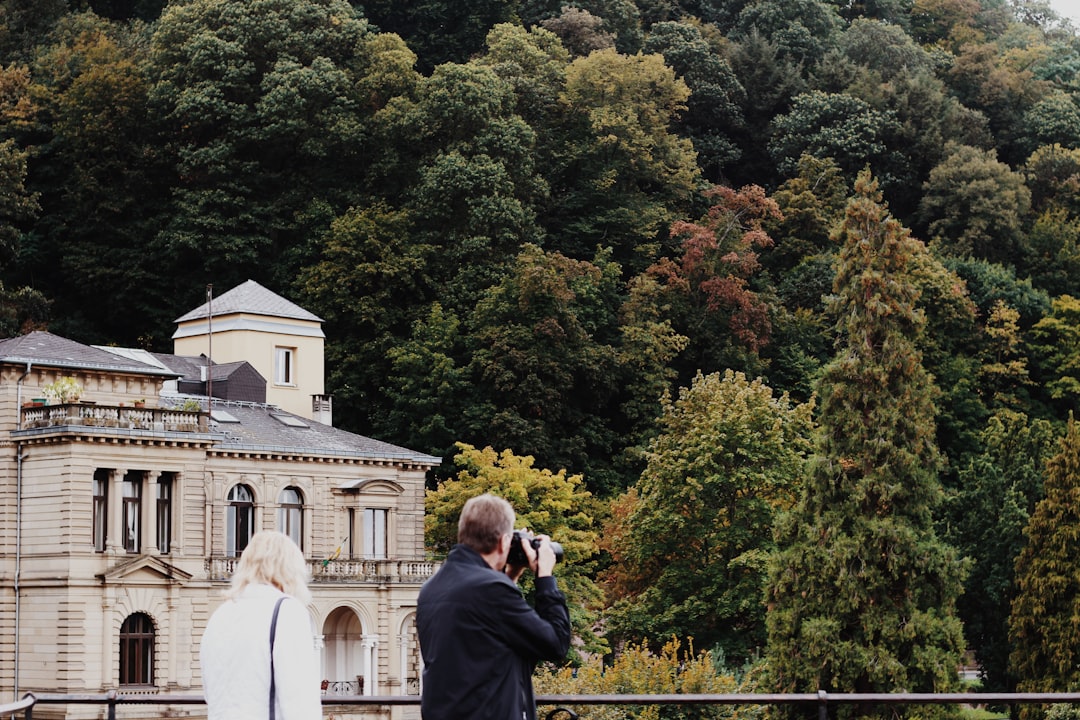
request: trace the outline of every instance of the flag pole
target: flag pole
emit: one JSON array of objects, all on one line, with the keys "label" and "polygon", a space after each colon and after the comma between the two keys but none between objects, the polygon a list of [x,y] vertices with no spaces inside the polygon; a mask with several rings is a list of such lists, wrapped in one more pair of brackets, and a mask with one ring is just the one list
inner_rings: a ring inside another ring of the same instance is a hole
[{"label": "flag pole", "polygon": [[208,397],[207,411],[212,413],[212,319],[213,315],[212,308],[212,284],[208,284],[206,288],[206,292],[208,311],[208,343],[207,366],[207,399]]}]

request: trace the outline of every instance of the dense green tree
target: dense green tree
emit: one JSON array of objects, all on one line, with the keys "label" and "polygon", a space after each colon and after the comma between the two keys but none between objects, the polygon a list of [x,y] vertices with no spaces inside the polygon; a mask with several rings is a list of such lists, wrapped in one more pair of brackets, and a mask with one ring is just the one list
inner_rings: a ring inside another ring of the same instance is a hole
[{"label": "dense green tree", "polygon": [[[429,291],[425,270],[432,248],[416,241],[408,213],[382,204],[374,204],[363,209],[355,208],[334,220],[320,243],[321,251],[318,260],[301,272],[297,279],[297,285],[311,306],[318,308],[328,334],[336,340],[327,346],[327,385],[333,388],[337,403],[335,415],[344,426],[370,432],[386,401],[382,392],[388,371],[387,355],[400,338],[407,336],[416,310],[411,303],[402,302],[403,297],[424,297]],[[423,444],[423,448],[430,451],[443,450]]]},{"label": "dense green tree", "polygon": [[[990,147],[992,143],[986,116],[962,105],[937,75],[933,56],[918,45],[897,26],[866,20],[857,20],[841,37],[839,47],[848,61],[857,63],[859,69],[847,83],[836,87],[835,91],[846,92],[868,103],[876,110],[889,114],[896,122],[895,131],[886,136],[890,152],[888,171],[895,179],[886,189],[893,211],[904,217],[917,207],[921,183],[942,159],[946,142],[951,141],[979,147]],[[819,76],[838,63],[830,62],[818,71]]]},{"label": "dense green tree", "polygon": [[1031,328],[1028,343],[1029,350],[1033,363],[1032,376],[1035,381],[1061,409],[1073,409],[1080,398],[1080,300],[1070,295],[1062,295],[1052,300],[1050,312]]},{"label": "dense green tree", "polygon": [[861,16],[853,21],[837,40],[837,45],[846,57],[863,67],[873,71],[884,80],[889,80],[902,73],[934,69],[933,57],[923,48],[900,26]]},{"label": "dense green tree", "polygon": [[615,49],[620,53],[635,55],[641,50],[643,39],[641,16],[638,4],[635,0],[575,0],[574,5],[603,20],[602,29],[615,37]]},{"label": "dense green tree", "polygon": [[980,393],[989,407],[1002,408],[1012,408],[1025,407],[1026,386],[1031,384],[1027,359],[1023,354],[1023,340],[1019,326],[1020,313],[998,299],[985,323],[986,344],[985,359],[978,372],[978,385]]},{"label": "dense green tree", "polygon": [[[780,549],[771,562],[768,590],[768,657],[777,690],[807,692],[818,690],[846,692],[943,691],[954,689],[963,641],[954,608],[963,577],[955,553],[936,536],[932,518],[942,496],[937,474],[940,463],[934,432],[934,386],[922,365],[917,343],[924,321],[916,307],[918,288],[911,278],[912,262],[927,249],[884,210],[876,183],[864,171],[858,179],[843,228],[844,242],[836,279],[837,354],[822,376],[819,444],[798,505],[780,521],[777,538]],[[871,706],[854,706],[849,713],[874,713]]]},{"label": "dense green tree", "polygon": [[980,3],[975,0],[913,0],[911,11],[911,24],[913,37],[921,44],[950,47],[963,41],[973,39],[976,17],[980,10]]},{"label": "dense green tree", "polygon": [[138,20],[149,22],[156,20],[164,10],[168,0],[89,0],[87,4],[98,15],[104,18],[123,21]]},{"label": "dense green tree", "polygon": [[686,110],[674,127],[690,137],[697,153],[698,165],[710,181],[719,182],[725,167],[738,161],[740,153],[732,138],[734,131],[743,129],[744,121],[741,108],[745,103],[746,91],[736,77],[728,61],[711,49],[698,28],[689,24],[669,21],[653,24],[644,47],[645,52],[662,54],[666,62],[686,83],[691,92]]},{"label": "dense green tree", "polygon": [[0,56],[7,62],[19,61],[28,62],[36,53],[37,48],[57,21],[61,19],[68,8],[67,0],[5,0],[0,6]]},{"label": "dense green tree", "polygon": [[1075,149],[1080,148],[1080,109],[1074,96],[1058,92],[1050,95],[1038,101],[1025,111],[1023,122],[1024,133],[1018,142],[1029,153],[1045,145],[1059,144],[1066,148]]},{"label": "dense green tree", "polygon": [[[154,139],[148,127],[146,63],[142,35],[138,31],[115,27],[88,12],[66,15],[55,25],[51,44],[42,46],[29,69],[34,80],[19,88],[3,123],[4,129],[30,149],[27,186],[39,200],[41,211],[20,252],[10,283],[21,284],[27,278],[54,301],[55,320],[53,331],[92,342],[103,336],[132,345],[142,336],[166,333],[160,326],[176,317],[158,293],[156,284],[168,274],[146,251],[146,238],[155,234],[165,194]],[[115,301],[103,307],[97,300],[104,293]],[[17,72],[8,77],[17,84]]]},{"label": "dense green tree", "polygon": [[659,255],[662,233],[689,209],[699,174],[690,140],[676,136],[671,125],[684,108],[690,92],[659,55],[624,56],[612,50],[601,50],[573,61],[567,69],[565,90],[560,99],[568,109],[564,140],[551,176],[551,202],[541,215],[551,246],[576,259],[591,258],[598,247],[612,247],[615,259],[630,275],[638,273]]},{"label": "dense green tree", "polygon": [[1024,528],[1042,494],[1045,463],[1053,451],[1053,432],[1048,421],[1032,420],[1014,411],[1002,410],[991,417],[980,438],[984,449],[960,470],[958,488],[949,498],[946,508],[948,538],[962,555],[971,559],[971,568],[965,583],[965,591],[958,602],[958,613],[964,623],[965,635],[983,674],[983,690],[991,692],[1015,692],[1015,680],[1008,671],[1009,651],[1008,626],[1011,603],[1016,594],[1015,561],[1024,545]]},{"label": "dense green tree", "polygon": [[978,322],[978,311],[959,276],[932,253],[919,253],[911,264],[911,276],[918,288],[919,298],[918,307],[926,319],[925,329],[920,341],[923,365],[933,377],[940,392],[936,419],[938,446],[951,461],[974,451],[978,447],[977,438],[989,413],[980,388],[976,382],[981,344],[983,337]]},{"label": "dense green tree", "polygon": [[503,278],[522,244],[538,242],[541,236],[534,205],[547,197],[547,183],[537,174],[533,160],[536,135],[515,111],[516,99],[511,84],[499,76],[493,68],[476,62],[464,65],[444,64],[419,86],[415,106],[401,118],[420,129],[415,136],[419,152],[416,181],[405,193],[407,205],[413,208],[418,238],[439,249],[428,266],[433,285],[439,288],[439,299],[445,306],[458,312],[474,307],[481,295]]},{"label": "dense green tree", "polygon": [[[475,60],[478,64],[489,67],[511,87],[516,100],[515,111],[529,126],[535,135],[534,150],[532,159],[538,176],[547,178],[558,163],[556,157],[561,154],[564,143],[563,119],[564,107],[559,100],[564,89],[570,54],[554,33],[539,27],[527,31],[518,25],[502,24],[497,26],[488,34],[488,52]],[[535,198],[542,206],[546,197]]]},{"label": "dense green tree", "polygon": [[379,436],[390,437],[407,447],[420,449],[447,459],[452,457],[454,444],[461,436],[472,407],[473,385],[468,366],[460,320],[436,302],[429,309],[427,314],[415,319],[410,336],[392,344],[385,352],[389,364],[382,387],[386,397],[387,410],[371,418],[374,430]]},{"label": "dense green tree", "polygon": [[999,300],[1019,313],[1019,326],[1024,333],[1050,310],[1050,299],[1046,292],[1034,287],[1029,278],[1018,278],[1014,268],[977,259],[945,257],[942,262],[963,280],[970,298],[981,316],[988,317]]},{"label": "dense green tree", "polygon": [[664,290],[650,274],[640,274],[628,282],[628,293],[619,311],[618,362],[625,372],[620,413],[626,424],[623,436],[623,455],[615,458],[615,466],[628,481],[640,477],[646,448],[656,431],[655,419],[661,415],[663,397],[678,381],[678,373],[673,361],[687,346],[689,338],[675,330],[665,312],[666,304],[660,300]]},{"label": "dense green tree", "polygon": [[692,638],[699,647],[717,648],[734,664],[745,660],[764,646],[764,608],[760,601],[766,558],[773,547],[772,526],[775,513],[790,506],[797,493],[812,424],[812,404],[793,405],[786,396],[775,396],[768,386],[731,371],[698,377],[673,400],[665,399],[658,438],[651,444],[646,469],[627,497],[629,512],[604,532],[612,555],[611,584],[628,592],[608,598],[615,603],[606,618],[615,637],[660,643],[671,637]]},{"label": "dense green tree", "polygon": [[1077,496],[1080,491],[1080,432],[1070,412],[1067,428],[1056,453],[1047,463],[1043,497],[1036,506],[1024,531],[1026,543],[1016,560],[1017,593],[1012,603],[1009,621],[1009,635],[1013,648],[1010,658],[1010,667],[1020,691],[1072,691],[1080,686],[1080,664],[1077,656],[1080,639],[1076,619],[1080,614],[1080,576],[1076,571],[1077,543],[1080,518]]},{"label": "dense green tree", "polygon": [[501,282],[491,287],[466,320],[469,330],[470,369],[477,397],[458,432],[461,439],[482,442],[498,439],[519,453],[536,457],[542,464],[584,473],[589,487],[601,495],[624,485],[612,472],[610,459],[619,449],[608,407],[615,405],[619,397],[620,370],[614,314],[619,306],[620,268],[603,254],[591,262],[574,260],[527,244]]},{"label": "dense green tree", "polygon": [[1039,214],[1027,234],[1027,240],[1031,251],[1024,268],[1031,274],[1032,283],[1052,296],[1065,295],[1080,296],[1080,218],[1070,215],[1064,208],[1051,208]]},{"label": "dense green tree", "polygon": [[[27,152],[20,151],[12,138],[0,143],[0,269],[10,271],[21,248],[23,233],[40,210],[36,194],[26,188]],[[38,329],[46,329],[50,314],[50,304],[41,292],[28,286],[17,286],[13,289],[9,289],[0,284],[0,336],[9,337]]]},{"label": "dense green tree", "polygon": [[788,111],[794,97],[806,90],[806,82],[802,75],[801,66],[794,60],[782,54],[779,47],[755,29],[747,36],[730,43],[727,52],[730,63],[744,88],[753,88],[753,92],[747,92],[743,115],[746,121],[746,134],[736,134],[743,157],[742,162],[729,170],[729,184],[739,185],[754,184],[773,186],[783,180],[777,178],[774,161],[768,151],[772,121],[775,116]]},{"label": "dense green tree", "polygon": [[766,223],[765,228],[776,244],[762,255],[762,265],[773,274],[776,282],[783,282],[787,272],[806,258],[834,249],[831,236],[835,226],[842,220],[849,189],[837,164],[831,158],[821,158],[806,153],[798,159],[797,174],[785,181],[772,196],[782,216]]},{"label": "dense green tree", "polygon": [[970,256],[1005,264],[1024,256],[1022,219],[1030,207],[1031,196],[1022,176],[997,159],[994,151],[984,151],[973,147],[951,144],[946,147],[946,157],[931,173],[924,187],[924,195],[920,205],[920,215],[934,243],[943,253],[960,257]]},{"label": "dense green tree", "polygon": [[476,0],[466,3],[452,2],[445,0],[365,0],[353,3],[361,6],[366,17],[382,31],[399,35],[418,56],[421,70],[426,74],[442,63],[463,63],[483,48],[485,37],[493,26],[513,19],[519,4],[518,0]]},{"label": "dense green tree", "polygon": [[739,14],[734,28],[730,34],[735,39],[744,39],[755,31],[778,46],[780,56],[805,66],[811,66],[822,58],[827,50],[834,44],[842,26],[842,22],[835,6],[816,0],[760,0],[746,5]]},{"label": "dense green tree", "polygon": [[849,175],[868,165],[887,172],[896,161],[889,156],[889,140],[898,130],[893,114],[876,110],[867,103],[851,95],[814,91],[796,97],[790,111],[774,118],[774,134],[769,143],[769,150],[781,174],[788,178],[796,173],[799,158],[806,153],[821,158],[831,158]]},{"label": "dense green tree", "polygon": [[607,646],[593,633],[601,596],[593,579],[598,538],[600,505],[587,490],[582,476],[535,466],[534,457],[515,454],[508,449],[498,453],[489,446],[481,449],[459,442],[453,464],[458,468],[454,477],[440,481],[436,488],[427,490],[425,505],[425,537],[427,547],[440,554],[447,553],[456,542],[458,521],[461,510],[469,498],[488,492],[504,498],[513,506],[516,514],[516,528],[548,535],[564,547],[564,560],[558,567],[561,588],[567,595],[572,624],[576,634],[586,644],[580,649],[586,652],[604,651]]},{"label": "dense green tree", "polygon": [[1080,214],[1080,149],[1069,149],[1056,144],[1039,147],[1028,159],[1024,167],[1025,182],[1032,194],[1032,209],[1038,213],[1050,207],[1060,207],[1068,210],[1075,215]]},{"label": "dense green tree", "polygon": [[[1013,39],[1011,47],[1002,48],[991,42],[965,42],[956,50],[956,56],[949,69],[946,81],[963,104],[986,115],[996,140],[997,155],[1007,162],[1017,164],[1023,160],[1031,149],[1021,141],[1027,130],[1024,125],[1025,110],[1046,96],[1050,89],[1049,81],[1037,79],[1030,68],[1042,50],[1035,45],[1044,45],[1039,34],[1033,31]],[[1026,51],[1028,58],[1017,57]]]},{"label": "dense green tree", "polygon": [[191,285],[211,279],[226,285],[257,276],[287,283],[297,268],[263,263],[258,260],[294,252],[303,258],[303,245],[318,228],[298,226],[298,218],[305,217],[315,198],[328,202],[340,213],[357,197],[350,183],[365,148],[356,77],[352,70],[358,47],[372,31],[345,0],[257,0],[240,4],[223,0],[196,0],[169,6],[156,25],[150,52],[155,74],[149,97],[176,170],[171,212],[157,243],[157,259],[192,271],[176,279],[175,297],[190,296]]},{"label": "dense green tree", "polygon": [[0,267],[8,267],[19,250],[22,231],[37,214],[41,210],[36,193],[28,191],[26,185],[27,163],[27,153],[18,148],[12,138],[0,143]]}]

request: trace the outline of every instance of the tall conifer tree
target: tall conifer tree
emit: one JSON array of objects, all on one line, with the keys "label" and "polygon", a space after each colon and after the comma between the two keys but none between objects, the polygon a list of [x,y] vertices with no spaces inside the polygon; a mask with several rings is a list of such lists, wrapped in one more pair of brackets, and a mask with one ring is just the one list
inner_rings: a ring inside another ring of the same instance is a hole
[{"label": "tall conifer tree", "polygon": [[[919,291],[910,276],[916,257],[927,250],[884,208],[877,184],[866,170],[860,174],[839,233],[843,243],[835,285],[837,353],[825,369],[818,388],[821,401],[819,446],[799,503],[778,525],[779,551],[773,559],[767,592],[770,666],[780,691],[891,692],[949,691],[955,688],[963,641],[955,609],[963,574],[956,553],[934,535],[933,513],[941,498],[934,420],[934,384],[923,367],[917,343],[925,320],[915,306]],[[866,706],[846,710],[859,715],[873,714],[880,709]]]},{"label": "tall conifer tree", "polygon": [[1070,412],[1067,430],[1057,454],[1049,460],[1044,485],[1045,496],[1036,506],[1025,530],[1027,542],[1016,561],[1018,593],[1013,601],[1010,619],[1011,667],[1020,691],[1040,692],[1051,691],[1059,692],[1076,691],[1080,686],[1080,581],[1077,558],[1080,551],[1080,432]]}]

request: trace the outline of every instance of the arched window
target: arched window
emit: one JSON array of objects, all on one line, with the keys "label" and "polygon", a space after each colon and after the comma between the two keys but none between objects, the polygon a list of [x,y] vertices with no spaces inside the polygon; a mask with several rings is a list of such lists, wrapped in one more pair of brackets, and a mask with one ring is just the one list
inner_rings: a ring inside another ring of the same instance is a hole
[{"label": "arched window", "polygon": [[227,556],[236,557],[240,556],[248,543],[253,533],[254,521],[254,511],[253,494],[250,488],[244,485],[236,485],[230,491],[228,497],[226,528],[227,535],[226,542]]},{"label": "arched window", "polygon": [[153,623],[150,617],[143,613],[135,613],[125,618],[120,631],[120,661],[119,684],[124,685],[154,685],[154,653],[155,633]]},{"label": "arched window", "polygon": [[303,550],[303,495],[297,487],[286,487],[280,494],[278,499],[279,505],[277,516],[278,530],[287,535]]}]

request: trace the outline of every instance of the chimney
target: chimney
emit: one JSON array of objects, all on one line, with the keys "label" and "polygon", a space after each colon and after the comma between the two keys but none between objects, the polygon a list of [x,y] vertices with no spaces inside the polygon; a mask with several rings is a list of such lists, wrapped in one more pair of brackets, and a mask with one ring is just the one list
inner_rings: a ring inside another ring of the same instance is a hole
[{"label": "chimney", "polygon": [[312,414],[312,419],[317,422],[330,426],[332,426],[332,396],[324,394],[322,395],[313,395]]}]

